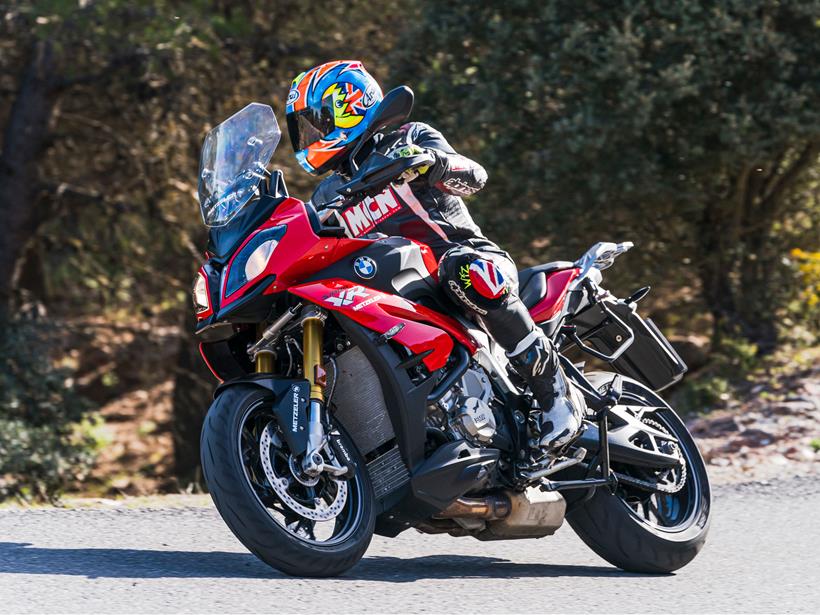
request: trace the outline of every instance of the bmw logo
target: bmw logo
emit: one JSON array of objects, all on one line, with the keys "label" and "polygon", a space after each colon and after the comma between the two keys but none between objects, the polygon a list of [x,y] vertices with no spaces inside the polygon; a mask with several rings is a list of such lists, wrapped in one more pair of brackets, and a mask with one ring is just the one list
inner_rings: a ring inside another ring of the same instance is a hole
[{"label": "bmw logo", "polygon": [[365,256],[361,256],[356,258],[353,265],[354,270],[359,277],[365,279],[372,279],[376,274],[377,270],[377,266],[375,262],[372,258]]}]

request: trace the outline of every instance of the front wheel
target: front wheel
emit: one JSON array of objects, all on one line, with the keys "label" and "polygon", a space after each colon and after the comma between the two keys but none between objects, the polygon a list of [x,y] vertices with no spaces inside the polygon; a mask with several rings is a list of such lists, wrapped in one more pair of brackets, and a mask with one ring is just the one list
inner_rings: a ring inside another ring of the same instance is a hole
[{"label": "front wheel", "polygon": [[[704,545],[710,524],[711,492],[705,465],[694,442],[685,425],[673,410],[651,391],[636,381],[624,378],[624,394],[619,405],[657,430],[669,434],[677,440],[681,459],[680,467],[656,471],[612,463],[612,469],[621,478],[614,494],[605,488],[599,488],[589,500],[579,502],[566,518],[572,528],[589,547],[605,560],[626,571],[648,573],[669,573],[688,564]],[[612,380],[612,374],[595,373],[587,375],[594,384],[604,386]],[[658,443],[646,442],[648,448]]]},{"label": "front wheel", "polygon": [[[256,386],[238,384],[223,391],[212,404],[202,429],[201,452],[204,477],[217,510],[237,538],[256,556],[278,570],[296,576],[325,577],[338,575],[359,562],[370,542],[374,531],[375,515],[373,489],[363,460],[350,439],[340,430],[346,449],[352,453],[358,469],[352,478],[335,477],[325,473],[313,478],[302,473],[300,462],[290,454],[272,409],[273,399],[269,391]],[[327,458],[332,452],[328,450],[322,454]]]}]

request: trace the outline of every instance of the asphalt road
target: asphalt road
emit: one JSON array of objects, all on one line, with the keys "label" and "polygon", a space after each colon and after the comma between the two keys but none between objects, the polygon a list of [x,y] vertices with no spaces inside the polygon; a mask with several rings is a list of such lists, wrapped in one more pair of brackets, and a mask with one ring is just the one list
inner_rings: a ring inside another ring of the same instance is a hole
[{"label": "asphalt road", "polygon": [[104,510],[0,510],[0,612],[208,612],[471,612],[820,612],[820,479],[791,480],[781,486],[763,485],[717,488],[712,529],[708,543],[695,562],[672,576],[650,576],[621,573],[596,556],[565,526],[553,538],[495,543],[406,532],[395,540],[376,538],[364,560],[343,578],[322,580],[294,579],[279,574],[249,555],[224,526],[213,508]]}]

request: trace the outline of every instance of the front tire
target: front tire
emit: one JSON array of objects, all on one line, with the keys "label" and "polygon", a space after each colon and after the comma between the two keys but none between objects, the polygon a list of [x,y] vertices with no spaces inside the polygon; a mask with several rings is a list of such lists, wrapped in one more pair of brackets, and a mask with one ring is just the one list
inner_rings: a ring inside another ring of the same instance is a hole
[{"label": "front tire", "polygon": [[[291,475],[291,483],[297,489],[292,496],[286,492],[283,499],[271,485],[268,477],[278,454],[280,467],[288,468],[286,446],[273,432],[276,428],[271,407],[273,399],[269,391],[258,386],[238,384],[224,390],[214,401],[204,422],[201,440],[201,454],[204,477],[215,505],[224,521],[242,544],[263,561],[278,570],[294,576],[327,577],[339,575],[353,566],[361,559],[372,538],[375,522],[374,495],[364,461],[348,436],[340,429],[344,441],[357,464],[356,476],[346,481],[344,505],[334,518],[323,522],[327,536],[319,536],[316,530],[317,522],[294,511],[302,510],[311,513],[311,500],[316,501],[316,511],[323,512],[338,506],[340,486],[338,480],[322,479],[315,485],[305,486]],[[263,450],[269,446],[271,454],[265,464],[254,450]],[[329,483],[330,496],[321,493],[322,481]],[[332,500],[334,487],[337,498],[331,502],[319,502],[320,497]],[[260,437],[267,429],[265,442]],[[268,445],[271,433],[274,442]]]},{"label": "front tire", "polygon": [[[675,494],[648,496],[646,491],[619,484],[614,494],[605,488],[598,488],[589,501],[577,503],[566,518],[572,528],[589,547],[608,562],[626,571],[645,573],[670,573],[686,565],[693,560],[705,543],[711,520],[711,492],[705,465],[694,441],[683,422],[674,411],[652,392],[636,381],[624,378],[624,394],[621,403],[630,406],[652,408],[652,420],[660,424],[678,440],[686,466],[687,474],[683,488]],[[612,380],[612,373],[598,379],[600,373],[587,375],[594,384],[607,383]],[[617,467],[613,464],[615,472],[629,473],[629,467]]]}]

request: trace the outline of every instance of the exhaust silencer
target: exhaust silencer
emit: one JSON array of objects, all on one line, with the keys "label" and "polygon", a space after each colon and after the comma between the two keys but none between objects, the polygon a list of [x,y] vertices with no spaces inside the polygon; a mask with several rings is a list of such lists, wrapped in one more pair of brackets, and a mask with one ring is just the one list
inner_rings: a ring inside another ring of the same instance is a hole
[{"label": "exhaust silencer", "polygon": [[467,498],[463,497],[459,498],[435,516],[435,518],[449,519],[460,518],[465,518],[489,520],[494,520],[501,519],[509,515],[511,510],[511,503],[509,498],[504,495],[492,495],[482,498]]},{"label": "exhaust silencer", "polygon": [[435,516],[436,519],[478,519],[486,521],[485,528],[471,535],[480,540],[501,540],[521,538],[538,538],[551,535],[561,527],[566,513],[566,501],[559,492],[545,492],[536,487],[531,487],[523,492],[506,492],[481,498],[460,498]]}]

